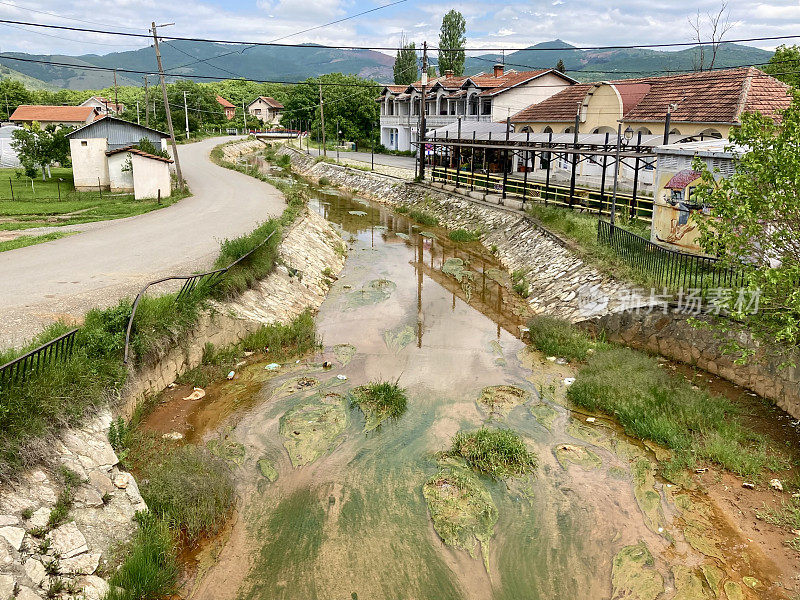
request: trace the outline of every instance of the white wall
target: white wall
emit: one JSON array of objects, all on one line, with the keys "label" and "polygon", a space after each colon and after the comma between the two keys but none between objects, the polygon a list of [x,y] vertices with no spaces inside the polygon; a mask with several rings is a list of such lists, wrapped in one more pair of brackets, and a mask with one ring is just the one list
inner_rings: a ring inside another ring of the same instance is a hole
[{"label": "white wall", "polygon": [[82,191],[98,188],[98,178],[102,187],[107,189],[109,185],[108,161],[105,153],[107,149],[107,138],[93,138],[84,140],[76,139],[70,139],[70,151],[72,159],[74,183],[77,190]]},{"label": "white wall", "polygon": [[129,192],[134,191],[134,180],[132,171],[123,171],[127,161],[132,155],[127,152],[120,152],[107,157],[109,180],[109,187],[112,192]]},{"label": "white wall", "polygon": [[492,121],[502,121],[533,104],[537,104],[559,92],[570,85],[557,75],[549,73],[528,83],[498,94],[492,98]]},{"label": "white wall", "polygon": [[134,193],[136,199],[153,198],[157,198],[159,190],[161,191],[161,197],[164,198],[171,196],[171,180],[169,168],[169,163],[132,154]]}]

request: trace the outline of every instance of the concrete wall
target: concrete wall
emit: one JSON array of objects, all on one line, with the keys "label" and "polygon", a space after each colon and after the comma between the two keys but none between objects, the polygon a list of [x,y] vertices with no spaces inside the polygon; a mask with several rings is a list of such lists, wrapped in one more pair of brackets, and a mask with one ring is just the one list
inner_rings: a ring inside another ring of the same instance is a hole
[{"label": "concrete wall", "polygon": [[131,153],[125,152],[120,152],[107,157],[109,181],[109,187],[112,192],[134,192],[134,180],[132,166]]},{"label": "concrete wall", "polygon": [[154,198],[158,197],[159,190],[162,198],[170,197],[171,193],[171,179],[169,167],[170,163],[140,156],[132,153],[132,160],[133,170],[132,177],[135,199]]},{"label": "concrete wall", "polygon": [[94,190],[98,189],[98,178],[102,187],[107,190],[110,185],[108,167],[105,153],[107,149],[107,140],[103,138],[93,138],[84,140],[76,139],[70,139],[70,151],[72,159],[74,183],[77,190],[81,191]]},{"label": "concrete wall", "polygon": [[492,98],[492,121],[502,121],[533,104],[537,104],[568,87],[568,83],[556,75],[549,73],[528,83],[499,94]]}]

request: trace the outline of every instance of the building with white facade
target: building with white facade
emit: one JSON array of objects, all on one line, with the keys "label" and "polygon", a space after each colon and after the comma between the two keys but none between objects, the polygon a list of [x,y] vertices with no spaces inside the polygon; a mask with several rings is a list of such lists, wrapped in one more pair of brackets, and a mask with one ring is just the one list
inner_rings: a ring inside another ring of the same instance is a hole
[{"label": "building with white facade", "polygon": [[[426,131],[450,125],[461,118],[462,122],[492,122],[503,121],[527,107],[541,102],[577,82],[573,79],[553,69],[520,72],[512,70],[505,71],[502,65],[496,65],[491,76],[483,73],[469,77],[455,77],[447,71],[444,76],[429,81],[426,91]],[[412,143],[418,139],[422,87],[420,81],[407,86],[386,85],[378,99],[380,106],[381,144],[392,150],[413,150]]]}]

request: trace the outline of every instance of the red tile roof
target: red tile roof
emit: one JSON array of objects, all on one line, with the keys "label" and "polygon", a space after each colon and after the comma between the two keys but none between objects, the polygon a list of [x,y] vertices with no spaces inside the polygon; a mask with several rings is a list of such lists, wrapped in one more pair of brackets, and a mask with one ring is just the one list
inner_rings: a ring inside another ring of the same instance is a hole
[{"label": "red tile roof", "polygon": [[45,123],[78,122],[88,122],[91,116],[96,114],[94,107],[88,106],[59,106],[37,105],[20,105],[10,117],[9,121],[36,121]]},{"label": "red tile roof", "polygon": [[[446,90],[456,92],[469,81],[482,90],[480,96],[491,96],[502,92],[550,72],[562,77],[568,81],[575,81],[552,69],[542,69],[530,71],[508,71],[498,77],[491,75],[481,74],[469,77],[465,76],[440,77],[429,80],[427,91],[431,91],[434,87],[439,86]],[[383,87],[394,93],[398,93],[411,87],[421,90],[421,81],[417,81],[407,86],[396,86],[388,85]]]},{"label": "red tile roof", "polygon": [[592,87],[606,83],[614,84],[623,100],[623,120],[633,122],[664,121],[668,104],[677,104],[671,115],[672,122],[719,123],[737,124],[743,112],[758,111],[779,120],[778,111],[787,108],[791,101],[789,86],[752,67],[668,76],[583,84],[572,86],[537,104],[530,106],[512,117],[512,122],[567,122],[573,120],[579,105]]},{"label": "red tile roof", "polygon": [[216,101],[222,106],[226,108],[235,108],[235,105],[219,95],[216,96]]},{"label": "red tile roof", "polygon": [[175,162],[171,159],[160,156],[144,152],[137,148],[133,146],[124,147],[112,150],[106,152],[106,155],[109,156],[123,152],[127,152],[138,155],[143,157],[160,161],[170,163]]}]

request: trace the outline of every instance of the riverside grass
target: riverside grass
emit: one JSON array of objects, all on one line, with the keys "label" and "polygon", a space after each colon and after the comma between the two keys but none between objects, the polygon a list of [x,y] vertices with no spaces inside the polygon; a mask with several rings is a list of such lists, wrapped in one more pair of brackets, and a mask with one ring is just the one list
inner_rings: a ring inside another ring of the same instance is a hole
[{"label": "riverside grass", "polygon": [[[87,314],[76,338],[73,353],[66,361],[45,365],[41,370],[27,378],[25,384],[4,389],[0,398],[0,478],[8,478],[33,465],[47,450],[53,437],[61,428],[78,425],[85,416],[117,395],[125,383],[127,371],[122,362],[126,327],[133,301],[126,298],[108,309],[92,309]],[[282,183],[282,189],[287,196],[288,206],[280,218],[268,220],[249,235],[222,242],[218,264],[228,264],[256,246],[274,231],[278,232],[271,239],[230,271],[215,289],[199,288],[180,302],[175,302],[176,293],[156,297],[144,296],[139,304],[131,341],[133,365],[152,364],[169,348],[174,347],[195,325],[199,316],[212,298],[220,300],[234,297],[273,269],[282,229],[294,222],[305,206],[306,196],[300,187]],[[26,347],[0,352],[0,364],[9,361],[71,329],[67,324],[58,323],[48,327]]]},{"label": "riverside grass", "polygon": [[459,431],[454,438],[450,450],[443,455],[462,459],[475,471],[496,480],[500,480],[515,476],[520,476],[535,471],[538,465],[538,458],[527,449],[523,440],[517,433],[509,429],[498,429],[482,428],[471,432]]},{"label": "riverside grass", "polygon": [[[767,438],[748,429],[743,423],[744,416],[738,406],[729,399],[695,388],[683,378],[668,372],[651,356],[631,349],[595,341],[567,322],[539,317],[531,320],[531,344],[545,353],[585,361],[578,368],[575,381],[567,390],[567,398],[577,406],[589,411],[605,413],[615,418],[628,435],[659,444],[674,451],[672,458],[663,464],[664,475],[671,475],[681,469],[694,467],[698,462],[709,461],[743,477],[762,479],[768,470],[774,471],[788,468],[785,456],[769,445]],[[589,355],[588,350],[593,348],[596,353]]]},{"label": "riverside grass", "polygon": [[378,428],[387,419],[399,419],[406,410],[407,406],[407,399],[406,390],[389,381],[376,381],[355,388],[350,395],[350,406],[359,406],[366,418],[365,430],[369,431]]}]

